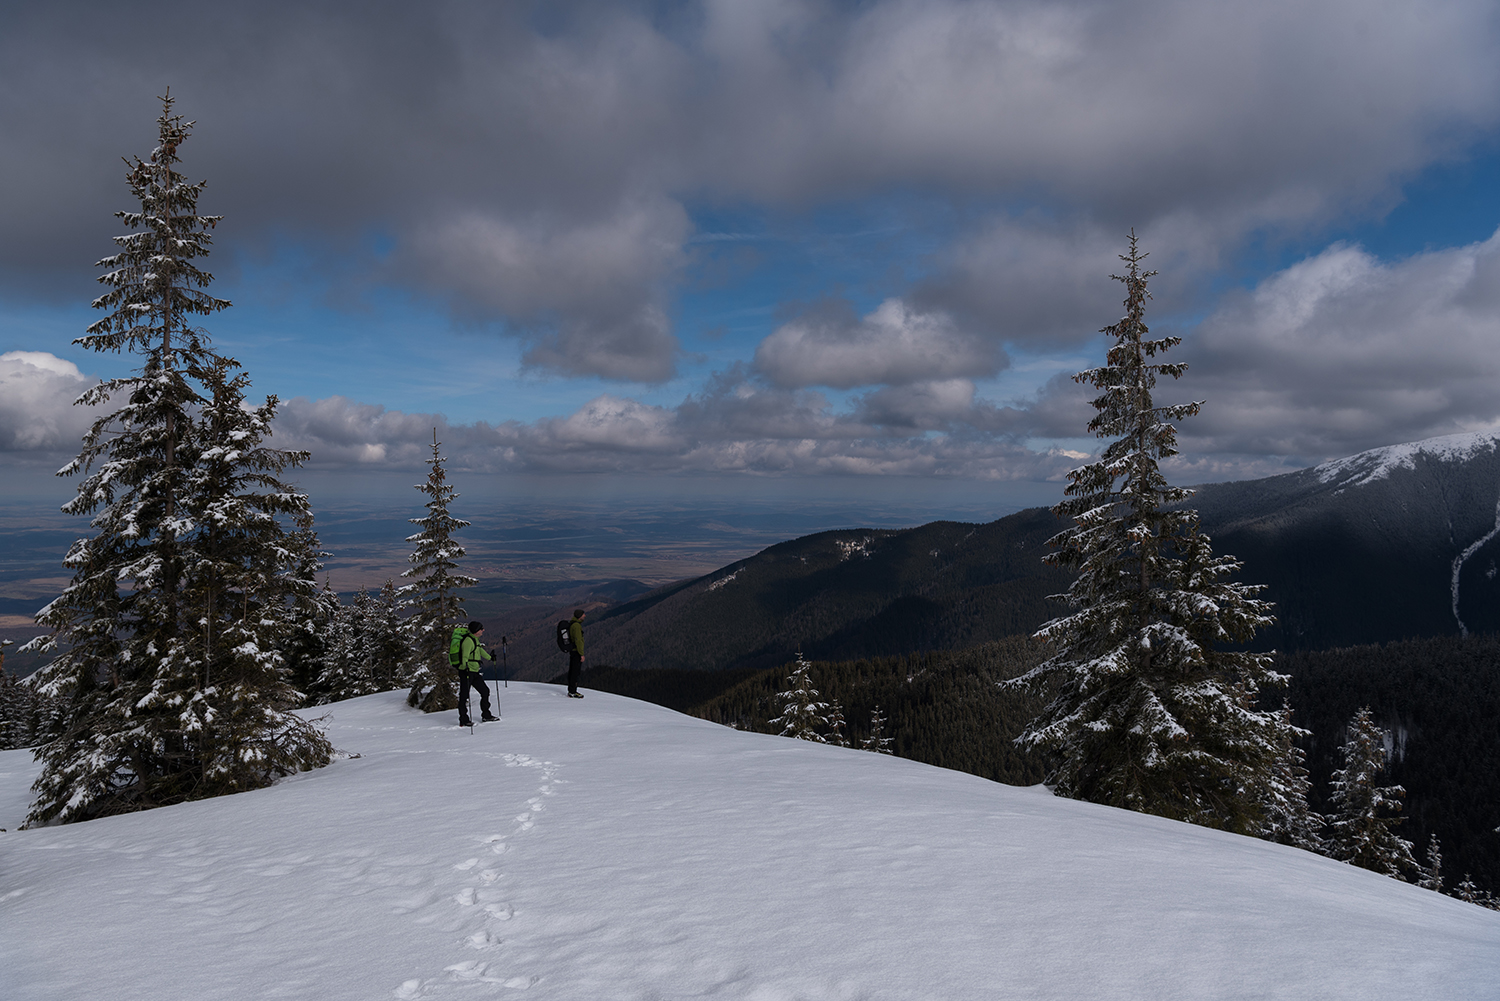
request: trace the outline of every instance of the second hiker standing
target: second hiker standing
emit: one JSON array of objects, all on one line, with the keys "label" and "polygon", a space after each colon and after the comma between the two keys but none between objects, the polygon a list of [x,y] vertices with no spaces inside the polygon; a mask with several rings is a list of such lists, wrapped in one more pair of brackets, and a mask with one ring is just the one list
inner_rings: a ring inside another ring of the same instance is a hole
[{"label": "second hiker standing", "polygon": [[571,642],[571,648],[569,652],[568,695],[574,698],[584,697],[578,690],[578,685],[582,664],[585,659],[582,621],[586,612],[582,609],[575,609],[568,631]]},{"label": "second hiker standing", "polygon": [[482,677],[480,660],[493,660],[489,652],[480,644],[479,639],[484,630],[482,623],[472,620],[467,627],[460,626],[455,629],[452,643],[457,649],[457,656],[454,665],[459,674],[460,682],[458,705],[461,726],[472,726],[469,710],[469,694],[471,688],[479,690],[481,702],[481,721],[493,721],[497,719],[491,712],[490,696],[487,684]]}]

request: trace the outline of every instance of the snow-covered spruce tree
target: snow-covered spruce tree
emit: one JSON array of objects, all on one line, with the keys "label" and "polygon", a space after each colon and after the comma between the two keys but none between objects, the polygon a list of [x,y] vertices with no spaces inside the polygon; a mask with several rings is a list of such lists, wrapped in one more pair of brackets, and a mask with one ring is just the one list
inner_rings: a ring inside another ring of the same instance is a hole
[{"label": "snow-covered spruce tree", "polygon": [[1482,904],[1484,895],[1478,886],[1473,882],[1471,874],[1466,873],[1464,878],[1455,889],[1452,895],[1460,900],[1471,903]]},{"label": "snow-covered spruce tree", "polygon": [[[194,320],[230,305],[203,291],[213,278],[194,262],[209,252],[210,232],[220,218],[196,214],[203,183],[189,184],[175,168],[178,149],[192,131],[166,97],[159,121],[159,143],[148,161],[130,159],[127,179],[140,209],[117,214],[132,232],[114,239],[120,252],[99,262],[108,291],[93,303],[108,313],[75,342],[98,351],[131,351],[143,360],[134,376],[106,381],[79,398],[80,405],[103,405],[124,396],[125,403],[96,420],[84,437],[81,452],[60,474],[85,474],[67,513],[92,516],[93,535],[75,543],[64,562],[75,574],[63,594],[37,615],[52,630],[30,648],[57,654],[35,678],[39,691],[66,704],[63,732],[35,751],[42,767],[27,824],[86,819],[266,784],[278,775],[327,763],[332,750],[323,736],[286,711],[296,694],[280,680],[275,652],[289,583],[276,577],[288,564],[283,534],[267,528],[260,515],[305,508],[305,500],[273,480],[296,456],[259,448],[275,401],[226,425],[220,420],[243,399],[226,375],[232,363],[215,356]],[[235,498],[235,489],[206,472],[211,465],[239,485],[267,486],[259,498]],[[236,436],[249,422],[252,440]]]},{"label": "snow-covered spruce tree", "polygon": [[1377,780],[1386,767],[1385,731],[1375,723],[1371,712],[1367,706],[1359,710],[1346,727],[1346,739],[1340,750],[1344,767],[1334,772],[1331,779],[1330,855],[1338,860],[1400,879],[1404,871],[1421,869],[1412,855],[1412,844],[1395,833],[1394,829],[1403,819],[1393,815],[1401,810],[1405,791],[1401,786],[1378,786]]},{"label": "snow-covered spruce tree", "polygon": [[1194,511],[1178,506],[1191,492],[1168,485],[1157,463],[1177,453],[1174,422],[1199,412],[1200,403],[1156,407],[1151,393],[1159,376],[1180,377],[1185,365],[1151,362],[1181,339],[1149,339],[1143,313],[1149,277],[1132,231],[1125,275],[1112,276],[1126,285],[1125,317],[1103,331],[1114,339],[1105,365],[1074,376],[1100,390],[1089,431],[1113,439],[1099,460],[1070,472],[1066,499],[1052,510],[1074,523],[1052,540],[1048,563],[1078,571],[1064,599],[1075,611],[1044,625],[1036,635],[1052,644],[1052,657],[1013,683],[1053,696],[1017,743],[1051,755],[1049,783],[1059,794],[1245,833],[1258,833],[1264,823],[1261,806],[1285,728],[1279,715],[1254,708],[1261,687],[1285,680],[1272,671],[1270,655],[1227,650],[1273,621],[1269,604],[1254,597],[1259,588],[1230,581],[1241,564],[1230,556],[1215,556]]},{"label": "snow-covered spruce tree", "polygon": [[1326,825],[1326,819],[1311,809],[1308,798],[1312,784],[1306,764],[1306,753],[1294,739],[1307,733],[1292,724],[1292,709],[1285,702],[1281,711],[1282,728],[1278,753],[1264,789],[1262,837],[1318,854],[1327,854],[1327,843],[1321,832]]},{"label": "snow-covered spruce tree", "polygon": [[789,678],[787,690],[776,694],[783,708],[780,717],[768,721],[771,726],[782,725],[781,736],[824,743],[828,742],[820,731],[830,726],[825,714],[829,707],[827,703],[819,701],[819,693],[812,685],[810,674],[811,665],[798,651],[797,662]]},{"label": "snow-covered spruce tree", "polygon": [[[286,678],[299,691],[303,706],[314,704],[311,689],[322,669],[329,625],[339,606],[339,599],[326,578],[323,587],[300,592],[289,607],[291,630],[283,645]],[[330,554],[321,551],[310,513],[295,519],[291,540],[292,550],[298,554],[298,564],[291,570],[298,581],[315,582],[318,574],[324,570],[321,560]]]},{"label": "snow-covered spruce tree", "polygon": [[48,697],[36,689],[33,683],[35,677],[23,679],[5,670],[0,663],[0,750],[10,749],[33,748],[52,739],[63,732],[66,707],[61,700]]},{"label": "snow-covered spruce tree", "polygon": [[371,624],[374,602],[366,589],[361,586],[350,604],[340,606],[331,618],[326,630],[323,668],[311,689],[315,704],[326,704],[373,693],[379,690],[371,668],[372,662]]},{"label": "snow-covered spruce tree", "polygon": [[411,601],[412,613],[407,620],[413,655],[409,704],[428,712],[448,711],[457,707],[456,683],[448,661],[448,647],[453,628],[468,617],[457,591],[478,583],[476,579],[457,573],[458,561],[466,552],[451,536],[471,523],[451,517],[449,506],[458,495],[446,481],[443,457],[435,428],[428,480],[415,488],[428,496],[426,517],[409,519],[422,530],[406,539],[416,547],[409,557],[412,566],[401,575],[415,581],[400,590]]},{"label": "snow-covered spruce tree", "polygon": [[1420,878],[1416,881],[1419,887],[1440,893],[1444,892],[1444,886],[1442,872],[1442,859],[1439,840],[1436,833],[1431,833],[1426,851],[1426,864],[1420,867]]},{"label": "snow-covered spruce tree", "polygon": [[849,743],[845,732],[846,722],[843,710],[839,700],[834,699],[827,716],[828,724],[828,734],[826,739],[829,744],[841,747],[848,747]]},{"label": "snow-covered spruce tree", "polygon": [[377,594],[372,597],[367,624],[370,672],[378,692],[409,687],[412,683],[414,663],[407,633],[406,614],[407,606],[393,580],[388,579]]},{"label": "snow-covered spruce tree", "polygon": [[878,705],[872,709],[870,727],[870,735],[860,743],[861,749],[878,753],[893,754],[890,748],[893,738],[884,736],[884,730],[886,719]]},{"label": "snow-covered spruce tree", "polygon": [[317,542],[308,497],[281,479],[283,472],[308,460],[307,452],[274,449],[266,444],[280,402],[271,394],[259,407],[248,404],[244,394],[250,382],[232,359],[218,358],[200,376],[207,396],[193,425],[192,462],[182,505],[192,531],[182,539],[187,554],[182,587],[188,622],[197,628],[182,635],[181,662],[196,658],[202,665],[202,685],[193,698],[201,703],[204,795],[262,786],[275,777],[329,762],[332,750],[324,736],[289,710],[301,703],[302,694],[289,684],[284,649],[295,639],[306,605],[316,600]]}]

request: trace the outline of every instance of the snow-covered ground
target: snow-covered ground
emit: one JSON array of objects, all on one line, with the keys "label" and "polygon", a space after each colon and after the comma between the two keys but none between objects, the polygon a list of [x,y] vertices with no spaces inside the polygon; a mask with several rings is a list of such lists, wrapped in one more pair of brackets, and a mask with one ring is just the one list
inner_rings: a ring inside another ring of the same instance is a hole
[{"label": "snow-covered ground", "polygon": [[516,997],[556,999],[1209,999],[1500,998],[1500,914],[1288,848],[1082,803],[890,757],[729,730],[643,703],[598,693],[568,701],[559,687],[517,683],[504,691],[503,721],[468,732],[407,709],[397,692],[327,706],[329,735],[350,758],[257,792],[58,828],[16,832],[34,767],[25,751],[0,755],[0,903],[0,992],[8,999],[317,999]]}]

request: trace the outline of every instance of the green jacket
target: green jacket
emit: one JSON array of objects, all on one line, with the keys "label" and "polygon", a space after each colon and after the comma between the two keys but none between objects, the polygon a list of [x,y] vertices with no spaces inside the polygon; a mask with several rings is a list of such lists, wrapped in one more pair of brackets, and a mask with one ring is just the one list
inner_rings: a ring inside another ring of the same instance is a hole
[{"label": "green jacket", "polygon": [[481,645],[476,637],[468,631],[467,627],[459,627],[456,632],[461,633],[460,644],[460,662],[457,666],[457,670],[464,671],[479,672],[481,668],[480,660],[488,661],[493,659],[485,648]]},{"label": "green jacket", "polygon": [[569,633],[573,647],[573,652],[582,657],[584,656],[584,644],[582,622],[579,618],[573,618],[569,626]]}]

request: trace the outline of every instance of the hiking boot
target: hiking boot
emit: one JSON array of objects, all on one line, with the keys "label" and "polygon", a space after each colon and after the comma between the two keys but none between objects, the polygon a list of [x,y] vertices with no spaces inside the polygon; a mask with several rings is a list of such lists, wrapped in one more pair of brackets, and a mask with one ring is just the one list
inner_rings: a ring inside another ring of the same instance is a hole
[{"label": "hiking boot", "polygon": [[487,722],[496,721],[499,719],[496,715],[485,714],[480,717],[481,722]]},{"label": "hiking boot", "polygon": [[583,694],[575,691],[576,692],[569,692],[567,697],[574,698],[584,698]]}]

